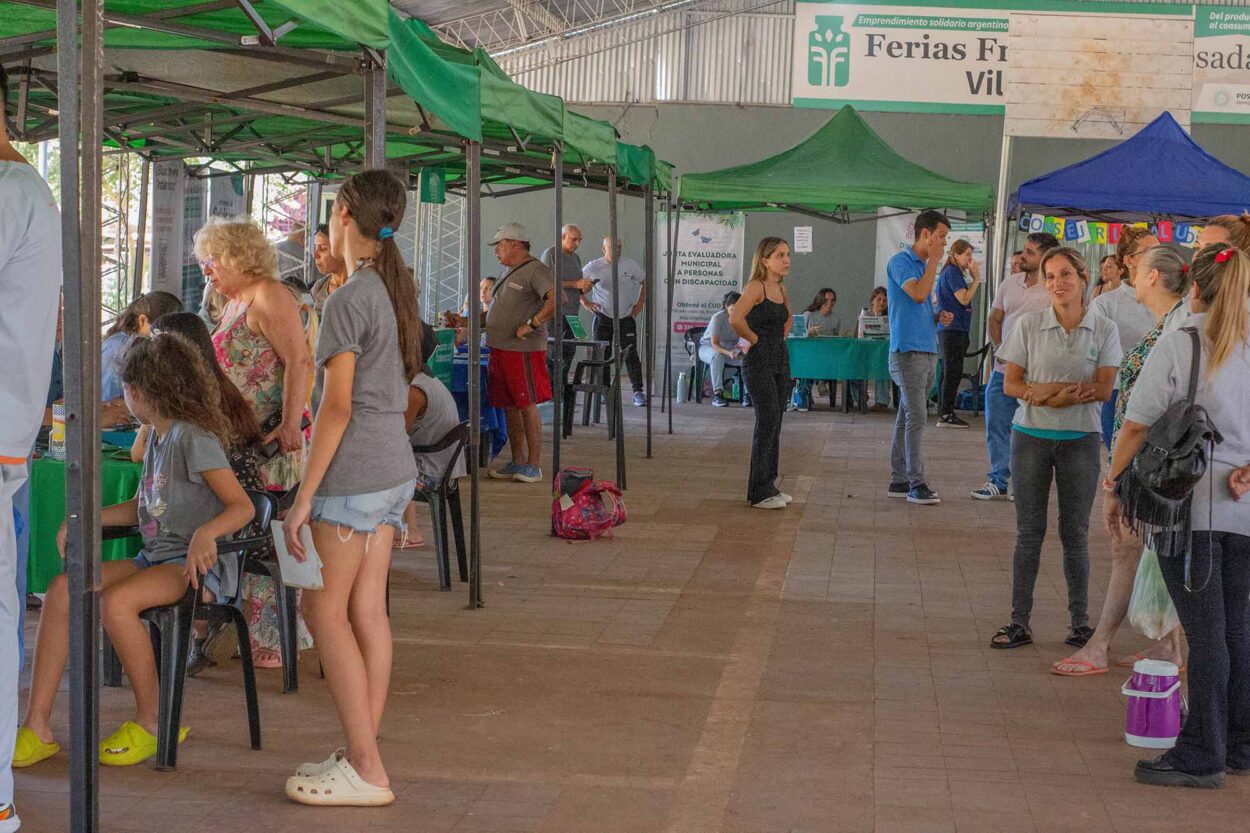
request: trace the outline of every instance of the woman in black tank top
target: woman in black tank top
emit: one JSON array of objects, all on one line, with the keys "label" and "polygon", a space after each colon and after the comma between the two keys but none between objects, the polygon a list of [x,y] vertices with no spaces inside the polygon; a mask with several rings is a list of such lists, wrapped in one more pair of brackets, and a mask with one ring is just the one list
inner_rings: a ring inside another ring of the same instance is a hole
[{"label": "woman in black tank top", "polygon": [[756,414],[747,497],[753,507],[765,509],[783,509],[792,499],[780,491],[775,484],[778,475],[781,422],[790,393],[791,380],[785,339],[793,324],[783,280],[790,270],[790,246],[780,238],[766,237],[757,246],[750,279],[733,311],[730,322],[736,333],[751,344],[745,360],[746,385],[755,407]]}]

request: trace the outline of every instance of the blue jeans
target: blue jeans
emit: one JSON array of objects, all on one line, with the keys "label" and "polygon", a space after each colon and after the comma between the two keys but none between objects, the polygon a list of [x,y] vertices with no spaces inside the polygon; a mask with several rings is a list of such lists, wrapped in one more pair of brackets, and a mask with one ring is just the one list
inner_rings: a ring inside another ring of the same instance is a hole
[{"label": "blue jeans", "polygon": [[1104,402],[1101,411],[1102,438],[1106,448],[1110,450],[1112,445],[1114,422],[1114,417],[1119,393],[1118,389],[1113,388],[1110,399]]},{"label": "blue jeans", "polygon": [[1011,448],[1012,424],[1018,404],[1017,400],[1004,394],[1003,389],[1004,374],[995,370],[991,375],[985,394],[986,428],[987,447],[990,465],[987,479],[1005,492],[1011,475]]}]

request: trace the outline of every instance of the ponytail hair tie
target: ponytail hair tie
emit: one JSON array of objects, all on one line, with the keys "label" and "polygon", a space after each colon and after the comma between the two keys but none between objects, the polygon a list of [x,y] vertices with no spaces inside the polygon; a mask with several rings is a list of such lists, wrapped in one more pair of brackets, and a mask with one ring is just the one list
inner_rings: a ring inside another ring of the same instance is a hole
[{"label": "ponytail hair tie", "polygon": [[378,240],[386,240],[394,238],[394,230],[390,227],[382,227],[378,234]]},{"label": "ponytail hair tie", "polygon": [[1218,252],[1214,257],[1214,262],[1221,264],[1225,263],[1232,259],[1235,249],[1230,247]]},{"label": "ponytail hair tie", "polygon": [[1190,264],[1186,263],[1182,263],[1180,270],[1181,274],[1188,274],[1190,271]]}]

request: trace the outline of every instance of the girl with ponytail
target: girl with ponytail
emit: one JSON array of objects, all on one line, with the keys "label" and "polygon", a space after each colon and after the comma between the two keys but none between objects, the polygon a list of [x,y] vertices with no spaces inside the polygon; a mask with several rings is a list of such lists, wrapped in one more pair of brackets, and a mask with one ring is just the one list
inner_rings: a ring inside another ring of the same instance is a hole
[{"label": "girl with ponytail", "polygon": [[328,222],[331,253],[347,263],[348,280],[326,301],[315,362],[325,375],[306,472],[283,528],[288,549],[299,561],[308,557],[300,537],[301,526],[311,525],[312,541],[322,561],[322,589],[303,592],[304,615],[321,652],[326,676],[346,738],[346,746],[322,762],[301,765],[287,782],[286,795],[294,801],[312,805],[379,806],[395,801],[376,743],[391,674],[392,642],[384,601],[394,534],[402,529],[403,512],[414,495],[417,472],[405,425],[409,383],[422,366],[415,288],[393,237],[406,211],[405,187],[385,170],[369,170],[346,179],[338,193]]},{"label": "girl with ponytail", "polygon": [[[1179,525],[1183,532],[1161,532],[1152,543],[1160,554],[1159,565],[1189,643],[1189,714],[1175,747],[1157,759],[1138,761],[1136,780],[1155,785],[1219,787],[1226,771],[1250,771],[1250,631],[1245,627],[1250,610],[1250,506],[1238,501],[1247,486],[1246,464],[1250,459],[1250,314],[1250,257],[1226,242],[1202,248],[1191,265],[1190,316],[1186,328],[1165,333],[1151,352],[1130,395],[1124,422],[1114,449],[1104,513],[1113,542],[1121,537],[1122,507],[1113,490],[1116,478],[1128,467],[1145,442],[1147,430],[1159,420],[1171,404],[1187,398],[1196,329],[1201,353],[1195,400],[1223,437],[1212,449],[1205,474],[1192,491],[1188,522]],[[1202,582],[1186,582],[1186,561],[1193,577],[1207,576]]]}]

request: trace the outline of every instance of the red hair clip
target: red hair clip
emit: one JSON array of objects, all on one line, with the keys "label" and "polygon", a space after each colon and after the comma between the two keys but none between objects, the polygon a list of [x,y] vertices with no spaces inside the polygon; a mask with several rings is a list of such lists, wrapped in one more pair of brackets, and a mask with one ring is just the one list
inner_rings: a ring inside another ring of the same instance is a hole
[{"label": "red hair clip", "polygon": [[1228,248],[1217,253],[1214,257],[1214,262],[1221,264],[1225,263],[1232,259],[1236,249]]},{"label": "red hair clip", "polygon": [[1189,274],[1191,266],[1187,263],[1183,263],[1181,267],[1181,274]]}]

